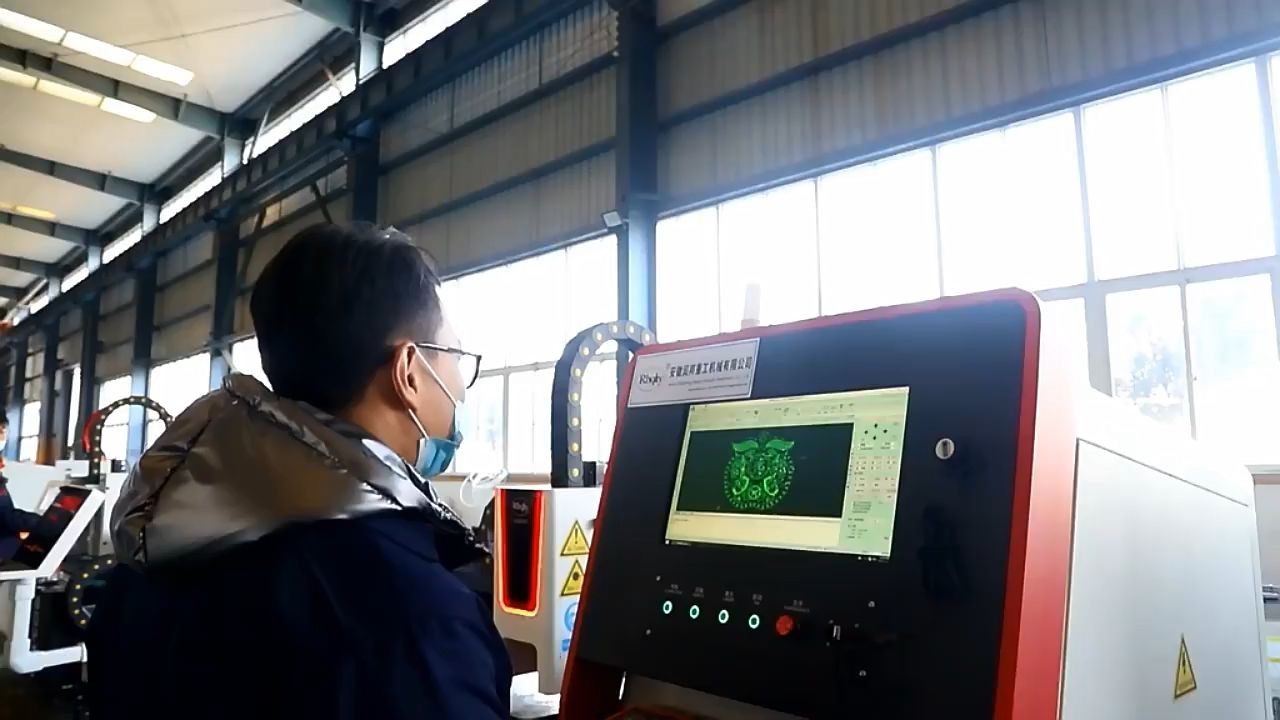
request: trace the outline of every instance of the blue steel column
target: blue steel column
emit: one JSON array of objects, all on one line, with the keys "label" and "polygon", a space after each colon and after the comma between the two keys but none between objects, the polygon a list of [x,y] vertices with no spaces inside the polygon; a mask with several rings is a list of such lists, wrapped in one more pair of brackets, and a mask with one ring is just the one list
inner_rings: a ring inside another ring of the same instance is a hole
[{"label": "blue steel column", "polygon": [[358,126],[349,141],[347,176],[347,182],[351,192],[351,220],[376,223],[378,219],[380,154],[380,132],[377,123],[371,120],[365,122]]},{"label": "blue steel column", "polygon": [[238,277],[239,231],[237,225],[226,225],[219,229],[215,238],[216,246],[215,289],[213,304],[210,344],[211,359],[209,385],[212,390],[221,386],[223,380],[231,371],[229,359],[230,355],[239,285]]},{"label": "blue steel column", "polygon": [[[79,397],[74,399],[78,406],[78,421],[82,427],[89,417],[97,408],[98,389],[96,363],[99,352],[99,319],[100,307],[98,294],[94,293],[81,304],[82,345],[79,364],[81,375]],[[79,427],[70,429],[72,445],[75,449],[71,457],[84,457],[84,451],[79,442]]]},{"label": "blue steel column", "polygon": [[8,441],[5,450],[5,455],[8,459],[17,460],[18,456],[18,448],[22,431],[22,408],[25,399],[26,369],[28,359],[29,343],[27,337],[22,337],[11,345],[13,356],[13,373],[12,384],[10,388],[10,401],[7,412],[9,423]]},{"label": "blue steel column", "polygon": [[60,337],[59,328],[60,322],[56,320],[43,327],[44,341],[42,376],[42,385],[38,444],[36,462],[44,464],[52,464],[58,455],[59,440],[55,425],[56,410],[58,403],[57,385],[59,362],[58,354]]},{"label": "blue steel column", "polygon": [[[616,73],[616,141],[615,162],[617,209],[624,222],[618,230],[618,301],[619,317],[658,331],[655,322],[656,287],[655,250],[657,211],[657,171],[658,129],[656,106],[657,84],[656,60],[657,28],[654,1],[641,0],[617,4],[619,58]],[[619,383],[624,379],[626,360],[620,348],[618,367]]]},{"label": "blue steel column", "polygon": [[[131,366],[131,394],[144,396],[148,394],[149,374],[151,368],[152,345],[154,330],[154,318],[156,295],[156,263],[150,262],[135,272],[135,317],[133,347]],[[127,458],[130,466],[135,464],[145,449],[146,409],[137,405],[129,407]]]}]

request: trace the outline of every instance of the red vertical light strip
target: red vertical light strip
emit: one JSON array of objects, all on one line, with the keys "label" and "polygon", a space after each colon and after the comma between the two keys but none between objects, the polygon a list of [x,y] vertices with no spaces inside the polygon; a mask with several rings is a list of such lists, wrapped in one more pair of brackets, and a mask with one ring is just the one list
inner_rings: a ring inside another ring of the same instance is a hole
[{"label": "red vertical light strip", "polygon": [[495,506],[495,524],[497,535],[497,544],[502,548],[497,557],[497,575],[499,586],[498,598],[502,610],[512,614],[531,616],[537,614],[539,607],[542,551],[543,543],[543,527],[544,491],[534,491],[531,512],[531,528],[533,535],[528,566],[530,595],[527,602],[516,602],[509,595],[509,585],[506,581],[508,570],[511,566],[510,545],[506,540],[506,514],[507,490],[499,489]]}]

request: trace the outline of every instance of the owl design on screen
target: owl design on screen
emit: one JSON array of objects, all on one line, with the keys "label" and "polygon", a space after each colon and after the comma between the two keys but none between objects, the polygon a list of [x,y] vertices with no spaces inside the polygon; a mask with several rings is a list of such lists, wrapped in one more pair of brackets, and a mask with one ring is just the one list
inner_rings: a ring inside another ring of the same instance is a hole
[{"label": "owl design on screen", "polygon": [[732,443],[733,453],[724,470],[724,494],[730,505],[739,511],[769,511],[785,498],[791,487],[795,468],[791,455],[795,441],[773,436],[766,432],[753,439]]}]

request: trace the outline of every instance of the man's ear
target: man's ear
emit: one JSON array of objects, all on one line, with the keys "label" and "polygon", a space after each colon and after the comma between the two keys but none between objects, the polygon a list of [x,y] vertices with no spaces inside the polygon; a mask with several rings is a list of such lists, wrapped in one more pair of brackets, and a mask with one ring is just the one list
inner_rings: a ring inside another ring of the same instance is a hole
[{"label": "man's ear", "polygon": [[415,371],[417,348],[411,343],[405,342],[396,346],[391,363],[391,378],[393,390],[405,405],[414,410],[421,390],[420,385],[421,379]]}]

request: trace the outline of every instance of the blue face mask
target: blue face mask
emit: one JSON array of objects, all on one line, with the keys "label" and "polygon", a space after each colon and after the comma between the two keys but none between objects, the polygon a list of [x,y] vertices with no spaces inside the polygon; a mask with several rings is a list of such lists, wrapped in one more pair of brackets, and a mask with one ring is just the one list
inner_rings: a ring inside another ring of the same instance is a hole
[{"label": "blue face mask", "polygon": [[438,376],[433,368],[419,352],[418,356],[432,377],[453,404],[453,415],[448,438],[434,438],[430,436],[416,416],[410,410],[409,415],[423,437],[419,440],[417,457],[414,464],[415,470],[425,478],[431,478],[439,475],[445,471],[453,461],[456,451],[464,438],[458,428],[458,418],[459,404]]}]

